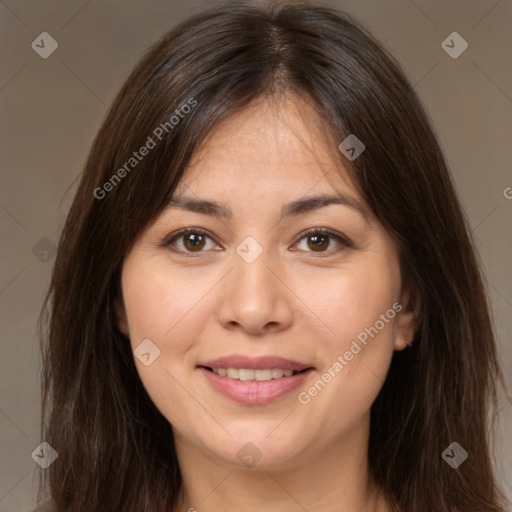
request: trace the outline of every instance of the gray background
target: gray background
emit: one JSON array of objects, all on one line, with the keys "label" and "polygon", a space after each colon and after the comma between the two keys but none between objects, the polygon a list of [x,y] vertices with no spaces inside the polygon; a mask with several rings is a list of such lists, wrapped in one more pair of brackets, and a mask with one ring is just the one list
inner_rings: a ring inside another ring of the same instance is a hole
[{"label": "gray background", "polygon": [[[1,134],[0,231],[2,236],[0,286],[1,344],[0,373],[0,511],[30,511],[36,487],[35,464],[30,455],[39,444],[39,346],[36,336],[36,322],[54,260],[53,251],[90,144],[109,105],[127,74],[149,44],[185,17],[217,2],[195,1],[21,1],[7,0],[0,3],[0,84]],[[333,0],[327,3],[356,15],[399,59],[428,109],[452,171],[485,266],[508,390],[512,390],[512,275],[510,271],[512,202],[512,156],[512,0],[386,0],[357,1]],[[512,407],[501,393],[498,471],[508,495],[512,496]],[[444,51],[440,44],[455,30],[470,44],[467,50],[454,60]],[[58,43],[58,49],[45,60],[32,49],[31,44],[43,32],[48,32]]]}]

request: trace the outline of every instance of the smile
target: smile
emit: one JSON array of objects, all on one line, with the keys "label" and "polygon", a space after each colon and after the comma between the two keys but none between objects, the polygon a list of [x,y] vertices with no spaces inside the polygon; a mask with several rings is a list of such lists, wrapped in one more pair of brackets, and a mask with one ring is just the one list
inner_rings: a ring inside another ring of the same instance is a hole
[{"label": "smile", "polygon": [[246,405],[263,405],[285,396],[302,383],[314,369],[312,366],[279,357],[266,357],[252,358],[244,356],[232,356],[206,362],[197,367],[201,372],[213,390],[234,401]]},{"label": "smile", "polygon": [[211,368],[212,372],[222,377],[226,377],[232,379],[244,381],[268,381],[285,377],[289,377],[300,372],[289,369],[278,369],[274,368],[270,369],[223,368],[222,368]]}]

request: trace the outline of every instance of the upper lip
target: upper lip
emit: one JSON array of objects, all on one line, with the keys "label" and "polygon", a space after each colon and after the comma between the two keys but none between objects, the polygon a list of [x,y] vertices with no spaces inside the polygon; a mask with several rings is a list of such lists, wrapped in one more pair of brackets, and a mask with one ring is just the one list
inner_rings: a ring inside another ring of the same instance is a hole
[{"label": "upper lip", "polygon": [[212,368],[233,368],[256,369],[270,369],[274,368],[279,369],[287,369],[297,371],[301,371],[314,366],[278,356],[272,356],[250,357],[242,355],[232,355],[211,360],[201,363],[197,366]]}]

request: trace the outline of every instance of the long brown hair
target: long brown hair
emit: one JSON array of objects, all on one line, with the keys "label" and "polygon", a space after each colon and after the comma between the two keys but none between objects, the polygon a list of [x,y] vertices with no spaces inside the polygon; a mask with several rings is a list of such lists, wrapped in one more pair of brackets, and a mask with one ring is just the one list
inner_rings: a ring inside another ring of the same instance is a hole
[{"label": "long brown hair", "polygon": [[[200,142],[224,119],[260,97],[275,98],[284,93],[305,96],[317,112],[341,163],[344,158],[335,146],[352,133],[365,143],[365,150],[350,166],[362,195],[382,225],[393,235],[399,249],[403,280],[421,306],[421,322],[411,348],[395,353],[383,388],[372,406],[369,451],[370,476],[386,493],[395,510],[441,512],[505,511],[504,501],[492,467],[489,413],[496,404],[496,382],[501,378],[486,293],[469,230],[443,156],[422,105],[396,60],[350,16],[317,3],[243,1],[215,7],[183,21],[152,47],[129,76],[114,101],[92,145],[77,192],[61,236],[50,288],[43,310],[42,438],[58,451],[58,459],[42,473],[40,499],[51,499],[54,512],[172,511],[179,501],[182,483],[170,425],[153,404],[137,374],[129,341],[118,331],[113,305],[120,292],[120,275],[123,259],[139,234],[166,206]],[[454,441],[468,452],[468,459],[455,470],[440,455]]]}]

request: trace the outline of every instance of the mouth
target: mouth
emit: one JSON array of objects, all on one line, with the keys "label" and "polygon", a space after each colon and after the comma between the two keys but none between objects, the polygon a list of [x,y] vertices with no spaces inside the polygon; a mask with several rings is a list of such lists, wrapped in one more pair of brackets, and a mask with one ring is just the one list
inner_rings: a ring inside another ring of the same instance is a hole
[{"label": "mouth", "polygon": [[298,386],[315,370],[313,366],[295,361],[278,357],[271,357],[249,358],[245,356],[230,356],[201,364],[197,366],[214,390],[236,402],[247,405],[263,405],[282,397]]},{"label": "mouth", "polygon": [[300,371],[290,369],[276,368],[269,368],[265,369],[222,367],[217,368],[203,367],[204,369],[222,377],[226,377],[230,379],[244,381],[256,381],[260,382],[280,379],[284,377],[289,377],[308,371],[310,367]]}]

